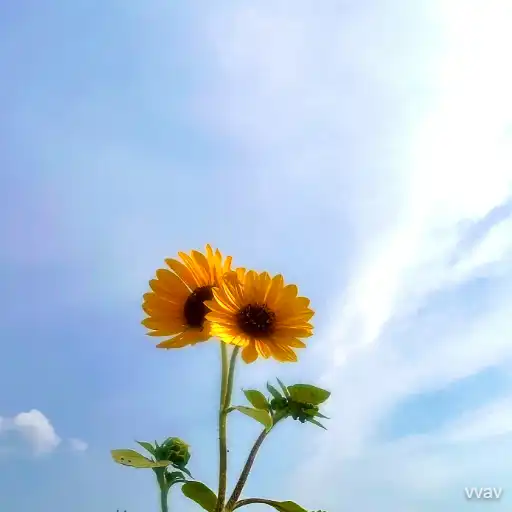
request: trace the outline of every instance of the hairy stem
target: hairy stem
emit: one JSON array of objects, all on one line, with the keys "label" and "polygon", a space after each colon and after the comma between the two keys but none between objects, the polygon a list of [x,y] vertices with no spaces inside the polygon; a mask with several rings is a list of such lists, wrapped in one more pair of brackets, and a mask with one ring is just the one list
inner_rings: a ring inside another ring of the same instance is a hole
[{"label": "hairy stem", "polygon": [[255,442],[250,452],[242,471],[237,483],[229,500],[226,507],[228,511],[234,510],[236,503],[242,492],[247,480],[255,460],[258,452],[262,444],[269,432],[265,430],[263,430],[258,437]]},{"label": "hairy stem", "polygon": [[219,481],[216,507],[215,512],[223,512],[226,497],[227,477],[227,410],[230,405],[233,386],[235,365],[237,356],[239,351],[239,346],[233,349],[228,369],[227,356],[227,346],[222,342],[220,342],[221,348],[221,389],[219,411]]}]

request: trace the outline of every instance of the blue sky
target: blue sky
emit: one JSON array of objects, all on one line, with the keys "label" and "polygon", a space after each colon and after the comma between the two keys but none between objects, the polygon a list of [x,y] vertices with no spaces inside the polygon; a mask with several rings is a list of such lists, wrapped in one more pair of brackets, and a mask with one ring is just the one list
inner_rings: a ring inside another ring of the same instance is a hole
[{"label": "blue sky", "polygon": [[[218,346],[214,343],[175,352],[157,352],[141,326],[140,298],[164,257],[212,242],[242,265],[282,273],[313,301],[316,333],[298,365],[285,366],[266,361],[239,368],[236,399],[242,386],[262,386],[267,379],[320,382],[333,391],[328,433],[291,422],[267,441],[245,494],[295,500],[310,509],[410,512],[460,512],[480,505],[464,501],[466,486],[505,487],[500,507],[507,507],[512,447],[512,292],[512,75],[506,65],[512,9],[507,0],[455,0],[336,2],[217,2],[107,1],[100,4],[25,1],[0,6],[0,61],[6,71],[0,83],[0,265],[2,337],[0,421],[0,509],[10,512],[144,511],[158,508],[151,475],[112,464],[109,449],[133,446],[133,439],[152,440],[177,434],[193,445],[192,471],[215,488],[216,434],[215,419]],[[258,429],[246,419],[232,418],[232,471],[235,475]],[[177,493],[171,498],[175,511],[197,510]]]}]

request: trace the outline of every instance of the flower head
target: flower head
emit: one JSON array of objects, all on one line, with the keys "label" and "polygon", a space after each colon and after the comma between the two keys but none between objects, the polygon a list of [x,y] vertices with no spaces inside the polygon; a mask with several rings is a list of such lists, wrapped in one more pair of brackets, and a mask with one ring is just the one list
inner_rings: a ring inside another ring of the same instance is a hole
[{"label": "flower head", "polygon": [[206,254],[194,250],[189,253],[178,252],[181,261],[170,259],[165,260],[169,268],[156,270],[156,279],[152,279],[149,283],[151,291],[144,295],[142,308],[148,316],[141,323],[149,329],[148,335],[160,337],[171,337],[158,344],[157,348],[179,348],[208,340],[212,336],[210,330],[210,323],[205,317],[209,310],[205,303],[213,298],[212,290],[220,284],[224,274],[230,271],[231,265],[231,256],[224,260],[219,250],[213,251],[211,247],[206,245]]},{"label": "flower head", "polygon": [[309,299],[298,296],[298,288],[294,285],[285,285],[281,274],[271,278],[267,272],[260,273],[238,269],[225,276],[218,288],[213,289],[214,300],[205,302],[210,311],[205,317],[211,322],[211,334],[226,343],[242,347],[242,358],[247,363],[253,362],[260,356],[264,358],[272,357],[281,362],[297,362],[297,355],[293,349],[307,346],[299,339],[311,336],[313,328],[309,321],[315,313],[309,308]]}]

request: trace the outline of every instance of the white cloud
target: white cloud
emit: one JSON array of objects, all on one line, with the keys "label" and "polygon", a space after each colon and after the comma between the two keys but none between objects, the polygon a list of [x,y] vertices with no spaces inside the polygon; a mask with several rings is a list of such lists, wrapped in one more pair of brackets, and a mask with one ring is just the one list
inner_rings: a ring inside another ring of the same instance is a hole
[{"label": "white cloud", "polygon": [[88,443],[80,439],[76,438],[70,438],[69,441],[70,446],[73,451],[82,452],[87,450],[88,448]]},{"label": "white cloud", "polygon": [[[56,450],[62,441],[51,422],[42,412],[36,409],[33,409],[27,412],[22,412],[10,418],[4,417],[0,417],[0,436],[9,432],[14,432],[21,436],[28,444],[35,455],[39,455],[48,454]],[[86,451],[89,445],[83,440],[76,438],[71,438],[67,440],[73,451]]]},{"label": "white cloud", "polygon": [[51,452],[57,448],[61,441],[50,421],[43,413],[35,409],[33,409],[28,412],[23,412],[18,414],[9,421],[10,425],[10,429],[15,430],[21,434],[32,447],[35,454],[38,455]]}]

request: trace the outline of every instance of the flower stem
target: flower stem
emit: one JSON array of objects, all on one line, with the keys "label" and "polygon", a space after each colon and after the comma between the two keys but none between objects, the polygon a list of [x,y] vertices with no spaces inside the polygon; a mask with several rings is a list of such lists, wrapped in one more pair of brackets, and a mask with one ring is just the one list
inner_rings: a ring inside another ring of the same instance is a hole
[{"label": "flower stem", "polygon": [[227,415],[228,411],[227,410],[231,404],[231,399],[234,381],[234,376],[236,361],[240,348],[240,347],[235,346],[233,350],[231,355],[228,375],[226,395],[225,404],[224,403],[225,414]]},{"label": "flower stem", "polygon": [[167,492],[164,488],[160,488],[160,500],[161,512],[168,512],[168,496]]},{"label": "flower stem", "polygon": [[168,512],[168,487],[166,486],[165,475],[165,468],[157,468],[155,471],[160,491],[160,504],[161,512]]},{"label": "flower stem", "polygon": [[216,507],[215,512],[223,512],[226,497],[227,477],[227,410],[230,405],[234,379],[234,373],[237,355],[239,351],[239,347],[235,347],[232,352],[229,367],[227,361],[227,346],[222,342],[220,342],[221,348],[221,389],[219,411],[219,481]]},{"label": "flower stem", "polygon": [[222,512],[225,500],[226,486],[227,462],[226,424],[224,412],[224,407],[226,396],[228,371],[227,354],[227,350],[226,345],[222,342],[220,342],[221,356],[221,384],[218,425],[219,431],[219,477],[217,501],[215,512]]},{"label": "flower stem", "polygon": [[253,465],[256,458],[258,452],[269,431],[263,430],[258,437],[255,442],[251,450],[241,473],[239,479],[227,504],[226,509],[230,511],[234,510],[237,501],[240,496],[247,481],[248,477]]},{"label": "flower stem", "polygon": [[241,500],[234,506],[233,510],[237,509],[250,504],[266,504],[270,506],[274,506],[275,502],[275,501],[265,499],[253,498],[248,498],[250,499]]}]

